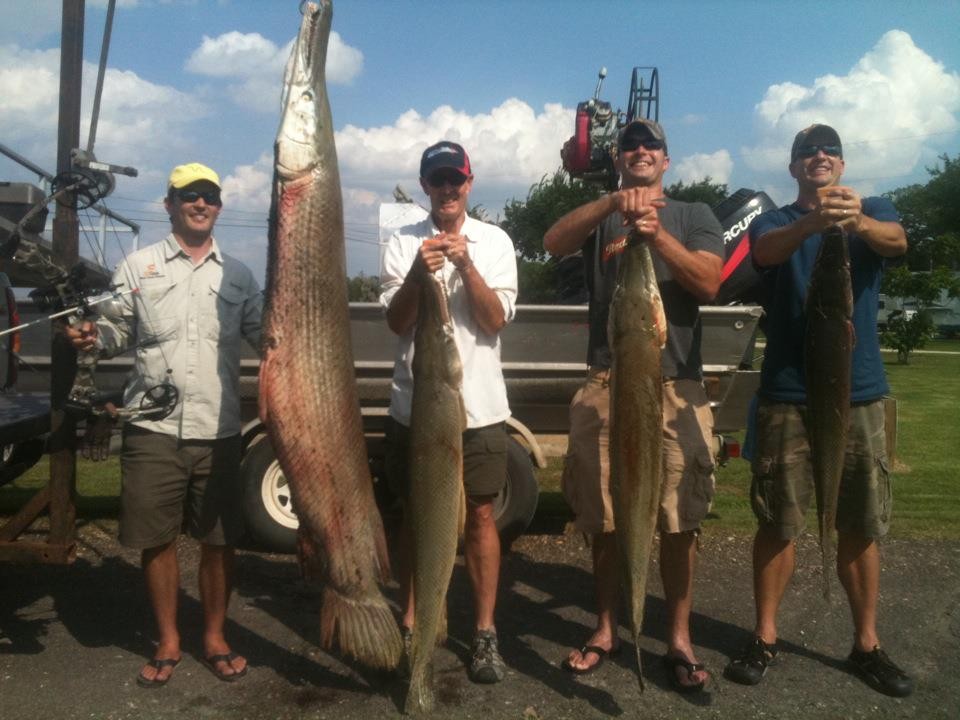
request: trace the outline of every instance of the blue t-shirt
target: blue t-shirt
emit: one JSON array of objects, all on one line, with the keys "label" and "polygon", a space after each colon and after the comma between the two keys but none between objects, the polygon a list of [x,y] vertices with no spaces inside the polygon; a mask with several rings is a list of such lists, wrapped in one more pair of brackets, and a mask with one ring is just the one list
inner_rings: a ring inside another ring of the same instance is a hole
[{"label": "blue t-shirt", "polygon": [[[806,326],[805,304],[807,289],[822,239],[819,233],[805,239],[800,247],[783,264],[762,269],[762,302],[765,312],[762,328],[766,336],[766,348],[762,366],[759,395],[777,402],[805,403],[804,337]],[[854,305],[852,319],[855,337],[852,362],[851,402],[855,403],[872,402],[889,392],[880,352],[877,319],[880,285],[885,259],[872,250],[864,240],[854,235],[849,238],[852,289]],[[749,227],[751,248],[759,237],[770,231],[793,223],[808,212],[794,204],[760,214]],[[871,197],[862,201],[862,213],[880,222],[899,222],[900,218],[892,203],[885,198]]]}]

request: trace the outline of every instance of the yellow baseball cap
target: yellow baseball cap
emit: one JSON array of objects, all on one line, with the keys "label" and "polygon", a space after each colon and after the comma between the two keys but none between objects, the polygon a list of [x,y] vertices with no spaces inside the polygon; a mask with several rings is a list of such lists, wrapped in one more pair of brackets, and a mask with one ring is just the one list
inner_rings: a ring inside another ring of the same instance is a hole
[{"label": "yellow baseball cap", "polygon": [[208,167],[199,163],[188,163],[174,168],[170,175],[167,188],[180,189],[199,181],[208,181],[221,188],[220,179],[217,173]]}]

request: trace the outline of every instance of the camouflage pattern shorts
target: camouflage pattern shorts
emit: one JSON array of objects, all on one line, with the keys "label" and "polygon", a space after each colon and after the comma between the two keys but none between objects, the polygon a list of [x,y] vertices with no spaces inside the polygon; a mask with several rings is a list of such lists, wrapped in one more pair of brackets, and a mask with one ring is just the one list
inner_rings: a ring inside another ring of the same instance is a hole
[{"label": "camouflage pattern shorts", "polygon": [[[805,530],[805,514],[815,496],[809,444],[805,424],[806,406],[774,402],[760,399],[756,419],[757,436],[756,453],[752,462],[753,477],[750,502],[761,526],[777,529],[783,540],[796,539]],[[843,475],[839,492],[836,530],[873,539],[883,537],[889,530],[892,496],[886,449],[883,399],[852,407]]]}]

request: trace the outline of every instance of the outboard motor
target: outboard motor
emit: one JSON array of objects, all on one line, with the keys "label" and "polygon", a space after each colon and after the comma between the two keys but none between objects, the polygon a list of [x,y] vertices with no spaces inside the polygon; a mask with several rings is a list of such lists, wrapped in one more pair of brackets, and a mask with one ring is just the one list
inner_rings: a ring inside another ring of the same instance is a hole
[{"label": "outboard motor", "polygon": [[753,264],[750,254],[749,238],[747,230],[752,220],[764,212],[776,208],[776,204],[764,192],[741,188],[713,208],[714,213],[724,230],[725,258],[721,278],[721,287],[713,304],[721,305],[757,302],[760,276]]}]

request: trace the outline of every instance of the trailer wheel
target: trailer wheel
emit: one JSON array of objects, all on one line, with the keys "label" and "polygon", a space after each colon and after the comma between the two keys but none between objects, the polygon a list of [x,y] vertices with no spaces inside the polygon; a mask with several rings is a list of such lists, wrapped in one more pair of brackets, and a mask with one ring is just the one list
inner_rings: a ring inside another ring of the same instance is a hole
[{"label": "trailer wheel", "polygon": [[280,553],[294,553],[296,549],[296,534],[299,522],[293,510],[290,490],[268,438],[263,436],[248,447],[241,464],[241,475],[243,487],[243,505],[248,544],[258,549]]},{"label": "trailer wheel", "polygon": [[510,546],[529,526],[536,511],[539,495],[539,489],[528,451],[512,437],[508,437],[507,448],[507,473],[506,484],[494,501],[494,517],[500,537],[502,551],[506,553]]}]

